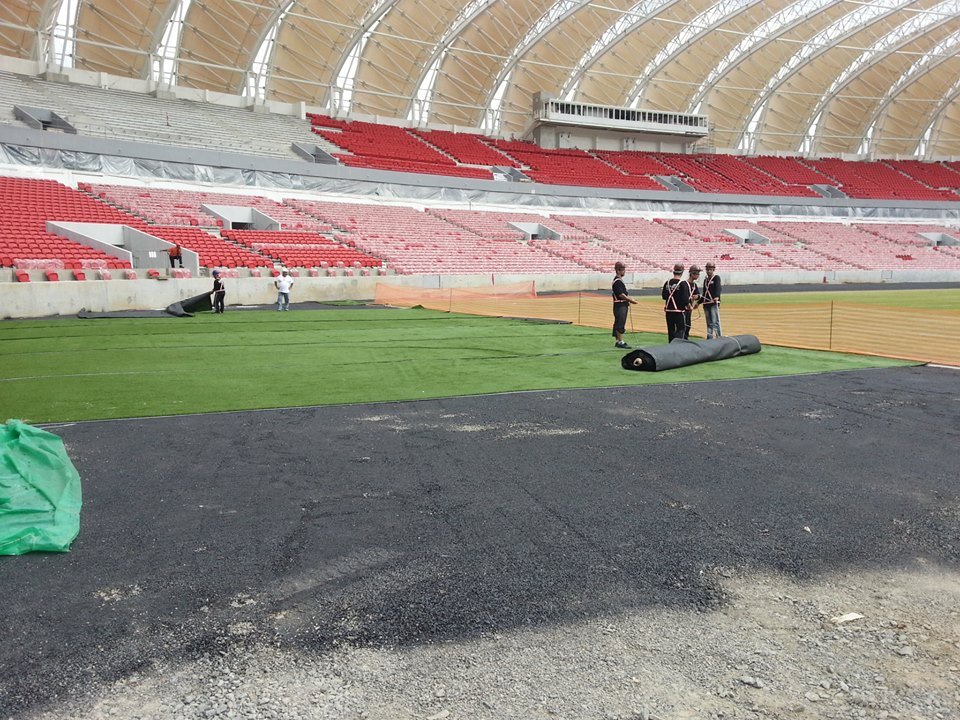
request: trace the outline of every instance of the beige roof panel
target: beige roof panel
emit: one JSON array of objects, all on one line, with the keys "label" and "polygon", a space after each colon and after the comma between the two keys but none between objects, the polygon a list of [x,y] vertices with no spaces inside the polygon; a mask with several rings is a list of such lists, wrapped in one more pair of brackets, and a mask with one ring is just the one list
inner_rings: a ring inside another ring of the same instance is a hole
[{"label": "beige roof panel", "polygon": [[[603,0],[286,0],[14,0],[0,3],[0,54],[16,58],[66,64],[125,77],[150,79],[158,55],[177,60],[163,65],[178,85],[231,94],[257,93],[268,99],[304,103],[337,115],[353,113],[424,123],[491,128],[503,135],[523,132],[529,125],[533,94],[540,91],[579,102],[707,114],[713,146],[765,153],[781,152],[913,154],[919,146],[929,155],[957,154],[957,48],[952,36],[960,33],[960,0]],[[169,34],[177,45],[160,53],[169,26],[182,15],[182,31]],[[76,9],[75,26],[57,24],[73,22],[67,10]]]}]

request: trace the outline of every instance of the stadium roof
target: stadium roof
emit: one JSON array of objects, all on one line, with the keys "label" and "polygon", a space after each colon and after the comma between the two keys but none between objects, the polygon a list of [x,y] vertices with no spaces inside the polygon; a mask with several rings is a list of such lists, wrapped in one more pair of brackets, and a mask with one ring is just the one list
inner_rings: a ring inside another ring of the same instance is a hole
[{"label": "stadium roof", "polygon": [[406,119],[422,124],[479,127],[492,134],[520,133],[528,126],[533,92],[544,91],[572,101],[706,114],[711,121],[713,146],[750,152],[861,153],[930,157],[960,154],[960,0],[241,0],[16,0],[0,3],[0,54],[118,75],[288,102],[301,101],[340,116],[356,113]]}]

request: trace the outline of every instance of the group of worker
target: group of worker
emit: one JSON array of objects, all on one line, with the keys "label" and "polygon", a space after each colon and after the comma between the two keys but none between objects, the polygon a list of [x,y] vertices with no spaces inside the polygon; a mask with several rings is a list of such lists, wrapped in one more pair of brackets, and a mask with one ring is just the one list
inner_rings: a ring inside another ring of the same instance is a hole
[{"label": "group of worker", "polygon": [[[721,337],[719,309],[722,288],[720,276],[716,274],[715,263],[709,262],[705,264],[706,276],[699,286],[701,270],[696,264],[689,267],[687,279],[683,279],[684,265],[680,263],[674,265],[672,277],[664,283],[661,294],[664,304],[668,342],[678,339],[688,340],[691,327],[693,311],[698,307],[703,309],[706,322],[706,338],[711,339]],[[624,263],[616,262],[612,288],[614,321],[613,332],[616,347],[626,349],[630,347],[623,339],[630,305],[637,303],[630,297],[623,279],[626,269]]]}]

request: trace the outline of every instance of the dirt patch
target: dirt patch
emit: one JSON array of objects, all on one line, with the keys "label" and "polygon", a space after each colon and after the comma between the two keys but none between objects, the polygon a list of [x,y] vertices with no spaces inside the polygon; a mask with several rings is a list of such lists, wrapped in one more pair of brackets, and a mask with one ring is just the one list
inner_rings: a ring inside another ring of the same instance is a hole
[{"label": "dirt patch", "polygon": [[[105,688],[95,697],[60,704],[36,716],[40,720],[107,720],[111,718],[286,718],[397,720],[459,718],[477,720],[584,718],[612,719],[793,718],[954,718],[960,716],[960,584],[956,573],[918,564],[899,572],[848,573],[809,583],[770,573],[735,574],[730,569],[716,569],[715,579],[726,598],[724,607],[708,612],[659,608],[594,618],[576,624],[497,633],[471,640],[400,649],[355,648],[345,644],[317,654],[293,653],[263,641],[274,629],[241,623],[231,627],[234,636],[257,636],[256,642],[230,645],[183,665],[159,664]],[[864,617],[840,623],[831,620],[853,611]]]}]

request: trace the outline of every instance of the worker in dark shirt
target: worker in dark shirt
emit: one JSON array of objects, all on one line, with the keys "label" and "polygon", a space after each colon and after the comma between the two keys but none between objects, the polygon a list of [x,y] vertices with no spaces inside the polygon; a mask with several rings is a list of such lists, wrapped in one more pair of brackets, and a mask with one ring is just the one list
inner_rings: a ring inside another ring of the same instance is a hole
[{"label": "worker in dark shirt", "polygon": [[224,312],[225,298],[225,288],[224,281],[222,280],[220,271],[214,269],[213,274],[214,281],[211,294],[213,301],[213,312],[221,314]]},{"label": "worker in dark shirt", "polygon": [[630,298],[623,279],[626,269],[624,263],[617,261],[615,265],[615,275],[612,286],[614,320],[612,333],[616,340],[615,347],[626,349],[631,347],[623,339],[630,305],[637,303]]},{"label": "worker in dark shirt", "polygon": [[700,301],[703,308],[706,320],[706,338],[709,339],[722,337],[719,313],[720,298],[722,289],[720,276],[715,274],[715,265],[712,261],[705,264],[706,276],[703,285],[703,290]]},{"label": "worker in dark shirt", "polygon": [[699,305],[701,296],[700,290],[698,286],[698,282],[701,270],[697,265],[691,265],[688,271],[688,281],[690,289],[690,298],[688,308],[684,314],[685,322],[684,335],[684,339],[689,339],[690,332],[692,327],[692,314],[694,309]]},{"label": "worker in dark shirt", "polygon": [[673,269],[673,277],[664,284],[662,291],[667,328],[668,342],[678,339],[684,339],[685,313],[689,305],[691,296],[689,283],[682,279],[684,268],[683,264],[677,263]]}]

